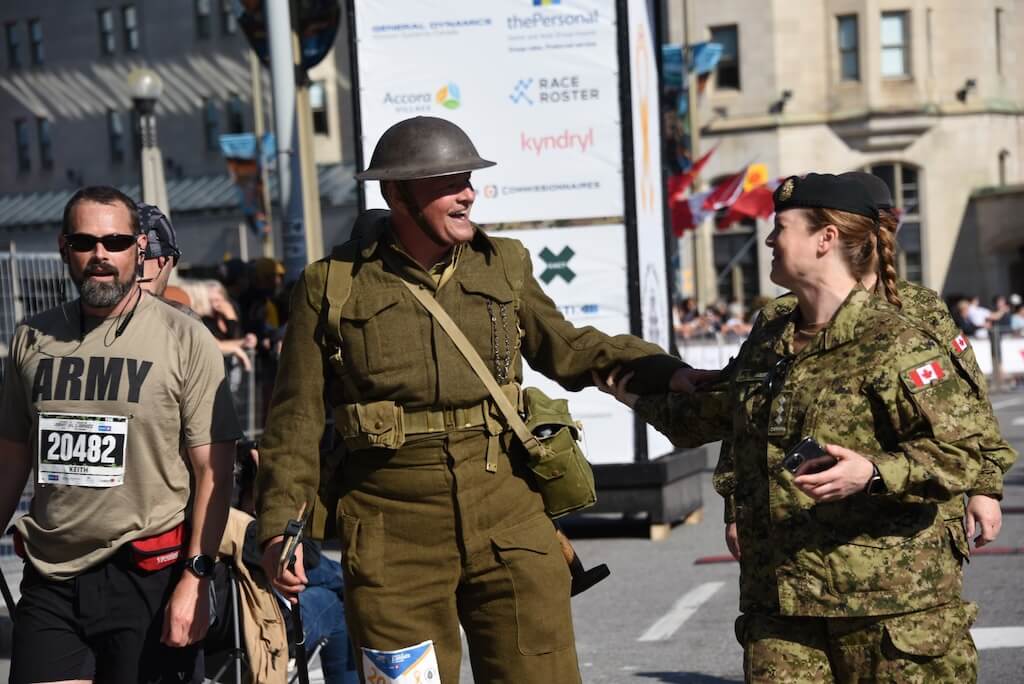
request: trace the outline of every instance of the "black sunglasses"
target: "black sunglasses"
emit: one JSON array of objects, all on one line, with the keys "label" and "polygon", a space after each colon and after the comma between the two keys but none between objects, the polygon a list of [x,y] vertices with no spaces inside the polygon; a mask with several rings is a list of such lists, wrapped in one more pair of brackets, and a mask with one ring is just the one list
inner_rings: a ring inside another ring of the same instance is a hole
[{"label": "black sunglasses", "polygon": [[110,252],[119,252],[127,250],[137,243],[137,235],[121,234],[111,234],[100,237],[79,233],[65,235],[65,243],[73,250],[77,252],[88,252],[93,251],[98,243],[102,243],[104,249]]}]

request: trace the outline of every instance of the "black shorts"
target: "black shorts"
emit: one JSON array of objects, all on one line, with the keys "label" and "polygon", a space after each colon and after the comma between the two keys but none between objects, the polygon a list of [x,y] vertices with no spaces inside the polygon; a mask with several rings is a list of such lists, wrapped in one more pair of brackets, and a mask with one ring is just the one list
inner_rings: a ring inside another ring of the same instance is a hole
[{"label": "black shorts", "polygon": [[10,684],[84,679],[99,683],[134,684],[141,682],[202,682],[195,674],[201,666],[196,645],[183,648],[171,648],[160,643],[165,607],[182,569],[174,565],[152,573],[133,568],[120,552],[115,558],[66,581],[52,581],[44,578],[27,562],[21,586],[21,597],[15,610]]}]

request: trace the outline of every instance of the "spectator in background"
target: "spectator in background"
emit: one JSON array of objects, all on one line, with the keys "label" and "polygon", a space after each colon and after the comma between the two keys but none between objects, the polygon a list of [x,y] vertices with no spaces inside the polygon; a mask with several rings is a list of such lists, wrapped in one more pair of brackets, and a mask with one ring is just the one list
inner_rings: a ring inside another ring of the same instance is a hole
[{"label": "spectator in background", "polygon": [[968,311],[970,307],[971,303],[969,299],[963,296],[957,295],[950,297],[948,306],[952,317],[957,326],[969,337],[976,337],[979,330],[979,328],[972,323],[968,315]]},{"label": "spectator in background", "polygon": [[[235,360],[240,368],[246,372],[252,371],[252,364],[246,351],[255,347],[256,336],[243,334],[236,312],[227,299],[222,285],[214,280],[182,280],[179,285],[190,299],[192,308],[212,333],[222,354]],[[229,371],[233,388],[236,383],[235,375]]]},{"label": "spectator in background", "polygon": [[747,317],[745,308],[741,302],[734,300],[727,305],[726,310],[726,317],[724,322],[721,327],[721,333],[726,337],[734,340],[738,338],[745,338],[750,332],[752,327]]},{"label": "spectator in background", "polygon": [[1024,336],[1024,303],[1018,302],[1016,308],[1010,317],[1010,328],[1012,333],[1020,336]]}]

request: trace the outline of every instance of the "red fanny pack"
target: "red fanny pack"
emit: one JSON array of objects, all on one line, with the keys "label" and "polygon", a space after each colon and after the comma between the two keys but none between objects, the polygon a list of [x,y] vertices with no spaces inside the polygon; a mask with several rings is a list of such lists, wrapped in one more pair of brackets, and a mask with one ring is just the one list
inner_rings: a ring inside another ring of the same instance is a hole
[{"label": "red fanny pack", "polygon": [[162,533],[130,542],[131,559],[134,565],[140,569],[148,571],[159,570],[175,563],[180,558],[185,539],[185,523],[180,524]]}]

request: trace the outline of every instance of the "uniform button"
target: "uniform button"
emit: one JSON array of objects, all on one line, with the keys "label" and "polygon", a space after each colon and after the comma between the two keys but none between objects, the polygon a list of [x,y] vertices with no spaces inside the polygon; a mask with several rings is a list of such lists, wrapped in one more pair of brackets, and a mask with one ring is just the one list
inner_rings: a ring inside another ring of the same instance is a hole
[{"label": "uniform button", "polygon": [[376,421],[374,425],[375,429],[379,429],[383,428],[384,425],[382,421]]}]

